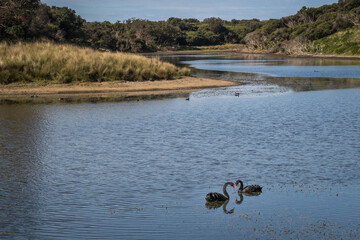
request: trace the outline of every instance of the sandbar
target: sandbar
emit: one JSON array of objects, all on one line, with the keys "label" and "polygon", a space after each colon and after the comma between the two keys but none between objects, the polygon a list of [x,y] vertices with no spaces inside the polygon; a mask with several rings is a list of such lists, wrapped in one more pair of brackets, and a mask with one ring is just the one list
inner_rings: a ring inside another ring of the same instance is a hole
[{"label": "sandbar", "polygon": [[62,101],[65,102],[88,102],[134,100],[175,97],[187,97],[189,93],[209,88],[213,88],[240,85],[240,83],[228,81],[203,78],[189,77],[184,77],[179,79],[169,80],[135,82],[105,82],[61,84],[49,84],[45,85],[25,84],[13,84],[0,86],[0,103],[12,103],[31,102],[46,103]]}]

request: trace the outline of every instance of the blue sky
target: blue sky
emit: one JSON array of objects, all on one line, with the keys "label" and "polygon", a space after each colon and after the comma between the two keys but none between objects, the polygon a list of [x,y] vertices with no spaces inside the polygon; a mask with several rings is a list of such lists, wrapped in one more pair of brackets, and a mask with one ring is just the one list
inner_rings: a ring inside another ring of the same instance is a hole
[{"label": "blue sky", "polygon": [[41,0],[41,2],[51,6],[66,6],[76,11],[76,13],[88,21],[107,21],[114,22],[118,20],[122,21],[127,19],[134,18],[146,19],[158,21],[159,20],[166,20],[170,17],[189,18],[195,18],[201,20],[210,17],[219,17],[226,20],[237,19],[248,19],[257,18],[263,20],[273,18],[279,18],[295,14],[302,6],[313,7],[318,7],[326,4],[330,4],[338,2],[338,0]]}]

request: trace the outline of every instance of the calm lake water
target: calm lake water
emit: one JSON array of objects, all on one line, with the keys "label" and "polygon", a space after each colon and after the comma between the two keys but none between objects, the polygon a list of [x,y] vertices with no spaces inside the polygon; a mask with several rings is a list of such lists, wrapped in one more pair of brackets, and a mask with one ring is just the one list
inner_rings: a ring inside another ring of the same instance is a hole
[{"label": "calm lake water", "polygon": [[[190,95],[190,101],[181,98],[149,101],[91,104],[11,105],[0,105],[0,238],[11,239],[180,239],[360,239],[360,88],[313,91],[297,91],[290,87],[267,82],[262,85],[255,81],[247,85],[201,91]],[[242,179],[245,184],[258,184],[264,187],[260,196],[240,196],[230,187],[230,200],[226,207],[210,208],[205,205],[205,195],[212,191],[221,192],[223,183]],[[352,62],[336,60],[339,71],[359,71],[360,66]],[[190,65],[191,57],[199,65],[199,56],[172,57],[171,61]],[[222,70],[218,68],[216,72],[200,70],[195,74],[218,77]],[[226,56],[205,57],[220,60],[219,65],[226,65]],[[333,67],[317,66],[319,72]],[[360,74],[349,73],[350,78],[360,78]],[[279,65],[263,64],[271,68]],[[341,83],[348,80],[336,79]],[[239,91],[239,98],[233,95]],[[233,78],[242,78],[235,74]]]}]

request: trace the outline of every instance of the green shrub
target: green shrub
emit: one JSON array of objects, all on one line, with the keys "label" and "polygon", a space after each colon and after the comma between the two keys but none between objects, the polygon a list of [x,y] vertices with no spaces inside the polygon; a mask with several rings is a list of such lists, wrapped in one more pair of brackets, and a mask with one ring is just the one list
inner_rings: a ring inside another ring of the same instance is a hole
[{"label": "green shrub", "polygon": [[337,54],[356,55],[360,55],[360,27],[354,27],[347,30],[341,31],[329,36],[315,41],[313,45],[312,51],[317,53],[332,54]]}]

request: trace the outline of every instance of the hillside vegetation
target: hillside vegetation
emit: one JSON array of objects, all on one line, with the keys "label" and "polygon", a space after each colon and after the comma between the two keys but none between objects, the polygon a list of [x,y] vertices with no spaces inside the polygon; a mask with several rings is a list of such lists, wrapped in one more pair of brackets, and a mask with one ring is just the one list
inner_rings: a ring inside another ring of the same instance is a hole
[{"label": "hillside vegetation", "polygon": [[30,82],[59,83],[82,82],[90,82],[113,81],[117,80],[136,81],[163,79],[170,79],[190,74],[189,70],[185,68],[178,68],[171,64],[162,62],[157,59],[151,59],[133,54],[102,52],[87,48],[76,47],[72,45],[47,43],[22,43],[12,44],[2,43],[0,46],[0,84],[7,84],[17,82]]},{"label": "hillside vegetation", "polygon": [[277,19],[262,21],[257,19],[245,20],[235,20],[228,21],[217,18],[208,18],[201,21],[192,18],[186,19],[170,18],[166,21],[153,21],[138,19],[133,19],[111,23],[107,21],[101,22],[88,22],[75,13],[75,11],[65,7],[51,7],[41,3],[37,0],[0,0],[0,40],[15,42],[20,41],[32,41],[42,39],[47,39],[59,43],[70,43],[83,46],[87,46],[97,49],[127,52],[147,52],[163,50],[173,50],[192,49],[196,46],[208,46],[228,44],[245,44],[250,51],[273,52],[278,52],[290,54],[300,54],[308,51],[311,44],[315,41],[331,35],[360,25],[360,0],[340,0],[336,3],[315,8],[302,8],[294,15]]},{"label": "hillside vegetation", "polygon": [[349,29],[341,31],[329,36],[315,41],[311,50],[316,53],[334,54],[359,55],[360,55],[360,27],[354,27]]},{"label": "hillside vegetation", "polygon": [[246,36],[245,41],[248,47],[254,50],[259,50],[271,52],[281,52],[291,54],[300,54],[308,51],[308,46],[314,41],[331,35],[337,32],[360,25],[360,0],[339,0],[338,4],[327,5],[317,8],[309,8],[303,7],[297,14],[279,19],[269,20],[262,26]]}]

